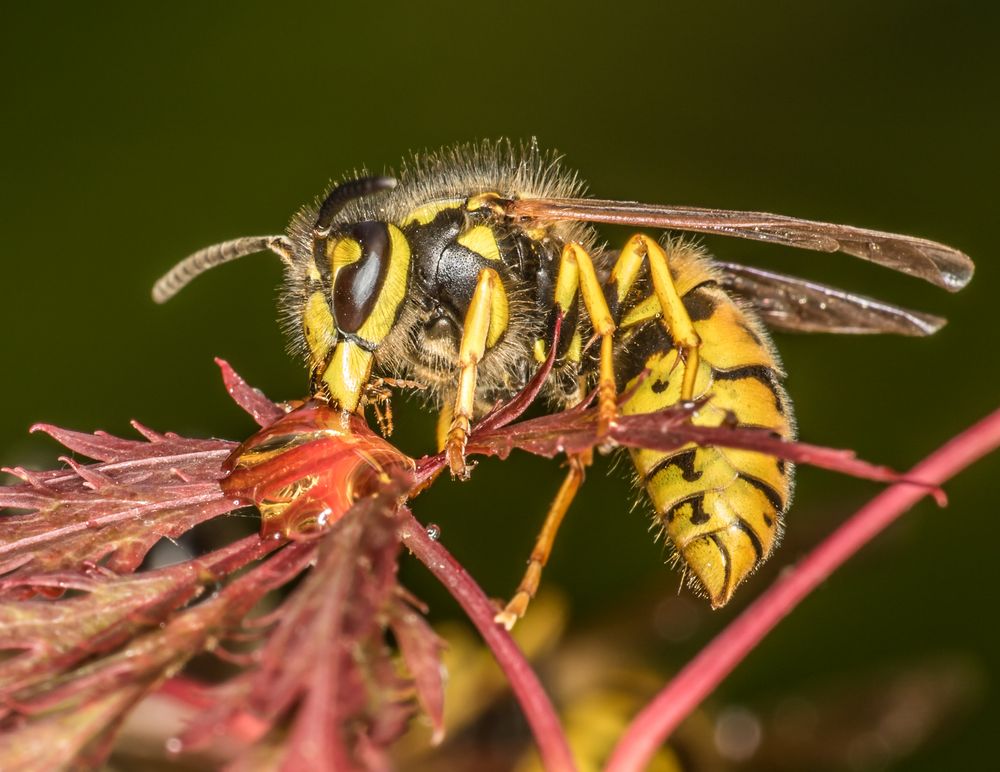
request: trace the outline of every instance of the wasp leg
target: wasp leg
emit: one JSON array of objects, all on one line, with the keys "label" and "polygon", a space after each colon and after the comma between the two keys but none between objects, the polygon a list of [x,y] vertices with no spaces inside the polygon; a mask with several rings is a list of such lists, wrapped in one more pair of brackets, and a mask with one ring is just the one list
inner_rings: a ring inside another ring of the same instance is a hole
[{"label": "wasp leg", "polygon": [[577,243],[567,243],[563,249],[556,285],[556,303],[564,313],[569,310],[578,287],[595,332],[601,339],[598,390],[598,437],[606,435],[611,424],[617,416],[616,391],[613,361],[613,335],[615,331],[615,324],[589,254]]},{"label": "wasp leg", "polygon": [[667,254],[656,241],[643,234],[637,234],[630,238],[612,269],[610,280],[616,286],[618,301],[622,302],[634,283],[644,261],[648,261],[654,292],[659,304],[663,322],[678,348],[684,363],[681,399],[687,401],[693,398],[695,379],[698,371],[700,339],[677,290],[670,272]]},{"label": "wasp leg", "polygon": [[393,414],[391,402],[392,392],[387,380],[380,377],[371,379],[365,387],[362,399],[362,403],[367,406],[371,406],[381,434],[385,437],[389,437],[393,431]]},{"label": "wasp leg", "polygon": [[453,401],[450,401],[446,398],[438,416],[436,424],[436,444],[438,452],[444,451],[447,447],[448,433],[451,425],[453,413]]},{"label": "wasp leg", "polygon": [[506,324],[506,296],[500,277],[493,269],[485,268],[480,273],[465,319],[459,354],[459,373],[457,393],[445,443],[445,451],[453,477],[464,479],[469,475],[465,459],[465,450],[474,409],[477,374],[477,366],[484,356],[488,344],[497,340]]},{"label": "wasp leg", "polygon": [[361,402],[367,406],[371,405],[382,436],[389,437],[394,430],[392,405],[393,389],[409,389],[424,390],[424,385],[416,381],[381,377],[373,377],[365,387]]},{"label": "wasp leg", "polygon": [[501,612],[496,614],[494,621],[505,626],[507,630],[511,630],[518,619],[523,617],[531,600],[537,592],[540,583],[542,571],[550,556],[558,530],[585,476],[585,469],[592,461],[592,453],[588,452],[569,456],[569,471],[550,507],[529,559],[527,568],[514,596]]}]

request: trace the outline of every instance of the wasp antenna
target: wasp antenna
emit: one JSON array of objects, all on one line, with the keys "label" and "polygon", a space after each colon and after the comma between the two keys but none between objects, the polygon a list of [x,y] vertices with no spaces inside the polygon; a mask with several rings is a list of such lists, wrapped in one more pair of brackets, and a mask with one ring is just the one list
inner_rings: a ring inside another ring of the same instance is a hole
[{"label": "wasp antenna", "polygon": [[371,176],[351,180],[340,184],[331,190],[322,203],[314,227],[314,234],[321,238],[328,235],[333,219],[340,210],[351,200],[364,197],[383,190],[390,190],[396,187],[398,180],[389,176]]},{"label": "wasp antenna", "polygon": [[214,267],[249,255],[271,250],[287,263],[291,259],[292,245],[286,236],[272,236],[242,237],[210,246],[197,251],[180,262],[157,281],[152,290],[152,298],[156,303],[161,304],[169,300],[197,276]]}]

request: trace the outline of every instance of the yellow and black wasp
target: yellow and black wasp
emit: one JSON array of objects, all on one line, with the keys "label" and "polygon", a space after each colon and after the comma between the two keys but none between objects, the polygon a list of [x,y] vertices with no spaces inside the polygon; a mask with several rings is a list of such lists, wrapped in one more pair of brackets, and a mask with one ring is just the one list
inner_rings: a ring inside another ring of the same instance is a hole
[{"label": "yellow and black wasp", "polygon": [[[298,211],[284,235],[242,238],[205,248],[181,262],[154,286],[154,300],[164,302],[206,269],[266,249],[279,255],[286,269],[281,314],[294,345],[309,361],[311,393],[348,412],[384,398],[386,385],[419,385],[440,412],[438,439],[455,477],[466,477],[465,446],[471,423],[498,401],[515,395],[547,357],[557,317],[564,318],[554,366],[543,393],[556,409],[571,406],[596,384],[600,433],[620,414],[646,414],[685,401],[706,399],[693,421],[707,426],[733,420],[792,439],[795,430],[791,404],[782,385],[784,374],[764,325],[781,330],[929,335],[945,320],[779,273],[713,260],[700,246],[676,236],[658,239],[638,232],[618,252],[601,241],[591,223],[725,235],[827,252],[841,251],[956,291],[970,280],[974,266],[965,254],[932,241],[763,213],[666,206],[586,198],[582,184],[552,155],[502,142],[465,146],[413,158],[397,176],[361,176],[335,185],[324,198]],[[779,538],[794,471],[780,459],[756,452],[690,445],[675,452],[630,451],[636,471],[693,585],[717,607],[726,603],[742,580],[767,558]],[[550,511],[517,594],[497,619],[511,625],[534,594],[556,530],[580,484],[589,458],[570,458],[569,473]]]}]

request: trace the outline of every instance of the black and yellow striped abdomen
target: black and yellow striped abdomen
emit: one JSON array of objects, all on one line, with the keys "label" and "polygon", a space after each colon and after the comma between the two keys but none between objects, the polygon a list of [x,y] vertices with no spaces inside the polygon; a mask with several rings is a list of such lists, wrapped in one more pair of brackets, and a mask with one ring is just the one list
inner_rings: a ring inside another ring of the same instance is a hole
[{"label": "black and yellow striped abdomen", "polygon": [[[688,445],[670,453],[635,449],[630,453],[640,479],[692,583],[709,596],[714,607],[725,605],[738,585],[769,555],[781,535],[782,516],[790,500],[793,470],[785,461],[758,452]],[[734,420],[741,426],[763,428],[789,440],[795,434],[791,406],[781,383],[784,372],[757,316],[718,286],[711,260],[692,245],[674,244],[667,250],[676,286],[701,340],[701,356],[695,386],[695,397],[708,399],[692,420],[698,425],[715,426]],[[616,352],[622,389],[633,391],[621,407],[622,414],[642,414],[664,409],[680,401],[683,368],[652,303],[639,295],[620,312],[621,341]]]}]

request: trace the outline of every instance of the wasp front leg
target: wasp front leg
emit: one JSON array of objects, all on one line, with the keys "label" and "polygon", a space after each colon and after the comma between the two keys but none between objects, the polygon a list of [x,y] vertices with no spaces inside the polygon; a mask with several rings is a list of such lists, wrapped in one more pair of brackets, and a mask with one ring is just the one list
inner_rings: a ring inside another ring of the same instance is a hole
[{"label": "wasp front leg", "polygon": [[656,241],[643,234],[635,234],[626,244],[612,270],[610,281],[615,285],[619,304],[623,301],[632,287],[644,262],[648,261],[654,292],[657,299],[663,322],[674,341],[683,361],[683,377],[681,389],[681,399],[688,402],[693,398],[695,381],[698,372],[700,339],[673,281],[666,252]]},{"label": "wasp front leg", "polygon": [[456,398],[451,415],[445,445],[446,456],[453,476],[462,480],[469,475],[465,459],[465,451],[475,406],[475,397],[478,365],[489,348],[497,342],[507,326],[508,308],[506,293],[501,278],[493,269],[486,268],[481,271],[465,318],[458,359],[459,373]]}]

